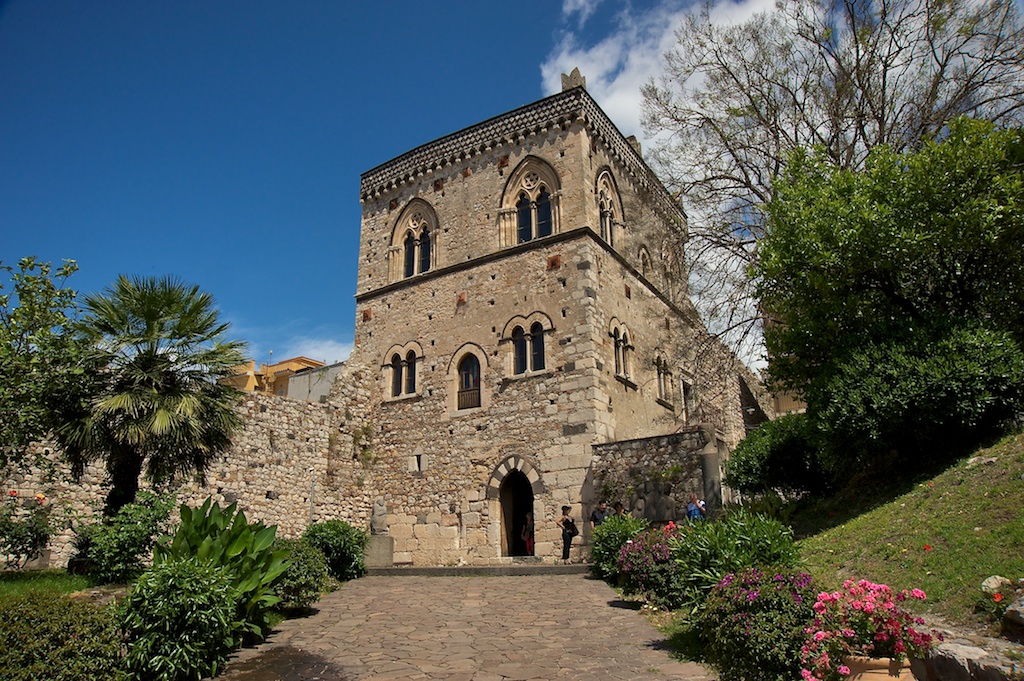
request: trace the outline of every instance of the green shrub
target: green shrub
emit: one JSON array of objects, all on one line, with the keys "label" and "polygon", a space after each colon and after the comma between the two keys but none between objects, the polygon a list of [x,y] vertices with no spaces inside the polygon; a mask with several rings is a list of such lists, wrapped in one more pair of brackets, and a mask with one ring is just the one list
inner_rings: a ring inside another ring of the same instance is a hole
[{"label": "green shrub", "polygon": [[846,359],[808,390],[808,409],[830,443],[825,464],[833,476],[847,476],[867,466],[876,466],[891,461],[893,448],[902,456],[901,466],[905,468],[962,452],[1024,412],[1024,352],[1010,334],[980,328],[922,329],[907,333],[908,338],[864,347]]},{"label": "green shrub", "polygon": [[709,593],[696,623],[702,642],[705,660],[715,668],[722,680],[763,681],[792,681],[801,677],[801,649],[806,637],[804,631],[812,619],[815,596],[810,575],[785,569],[778,570],[751,568],[737,574],[728,573]]},{"label": "green shrub", "polygon": [[8,568],[20,569],[29,561],[40,556],[47,545],[54,530],[51,520],[52,506],[47,504],[44,496],[40,495],[19,504],[17,491],[12,490],[0,508],[0,555],[4,556]]},{"label": "green shrub", "polygon": [[72,601],[63,595],[35,592],[6,599],[0,611],[0,668],[6,681],[35,681],[39,679],[54,681],[78,681],[82,679],[101,679],[119,681],[127,679],[120,656],[121,649],[119,628],[113,608]]},{"label": "green shrub", "polygon": [[618,561],[621,549],[628,541],[647,529],[649,524],[647,520],[642,518],[638,519],[626,514],[616,514],[609,517],[602,523],[594,529],[592,536],[591,558],[592,562],[591,570],[596,577],[604,579],[613,579],[619,574]]},{"label": "green shrub", "polygon": [[364,553],[369,537],[365,531],[354,527],[342,520],[329,520],[310,524],[303,535],[303,539],[321,551],[325,556],[331,575],[340,580],[345,581],[361,577],[365,572]]},{"label": "green shrub", "polygon": [[622,578],[624,592],[631,595],[640,595],[653,604],[669,609],[679,608],[685,601],[685,594],[679,591],[676,577],[677,569],[672,557],[672,543],[679,538],[681,529],[672,522],[664,527],[649,529],[626,541],[620,551],[617,568]]},{"label": "green shrub", "polygon": [[819,493],[827,490],[829,478],[824,475],[819,459],[819,447],[814,437],[812,424],[806,414],[790,414],[762,424],[739,443],[726,464],[725,484],[747,495],[758,495],[773,491],[777,491],[790,496],[805,493]]},{"label": "green shrub", "polygon": [[87,526],[80,532],[79,547],[84,547],[89,559],[88,575],[96,584],[125,583],[133,579],[142,572],[158,535],[165,531],[173,504],[170,500],[145,491],[138,493],[137,501],[123,506],[114,517],[107,519],[104,523]]},{"label": "green shrub", "polygon": [[791,530],[778,521],[738,509],[731,511],[722,521],[693,523],[687,524],[677,536],[670,539],[675,570],[673,588],[684,605],[698,612],[711,589],[730,572],[738,572],[747,568],[765,566],[796,567],[799,555]]},{"label": "green shrub", "polygon": [[181,523],[175,535],[168,540],[158,543],[154,550],[154,565],[194,557],[211,565],[225,568],[231,576],[235,591],[236,619],[240,622],[243,636],[248,639],[264,637],[270,626],[268,619],[269,610],[281,600],[273,592],[274,587],[288,566],[285,562],[286,551],[276,550],[273,545],[277,526],[264,527],[263,522],[249,523],[235,503],[223,510],[209,497],[200,508],[192,509],[185,505],[180,506]]},{"label": "green shrub", "polygon": [[289,551],[288,560],[288,567],[275,587],[275,592],[282,599],[277,608],[308,608],[319,599],[327,583],[328,571],[326,560],[322,552],[302,539],[278,539],[275,543],[276,549]]},{"label": "green shrub", "polygon": [[137,678],[170,681],[202,678],[215,675],[223,665],[234,643],[234,633],[240,624],[235,621],[235,592],[232,575],[228,568],[216,566],[195,558],[182,558],[158,564],[141,575],[122,604],[121,614],[127,647],[127,664]]}]

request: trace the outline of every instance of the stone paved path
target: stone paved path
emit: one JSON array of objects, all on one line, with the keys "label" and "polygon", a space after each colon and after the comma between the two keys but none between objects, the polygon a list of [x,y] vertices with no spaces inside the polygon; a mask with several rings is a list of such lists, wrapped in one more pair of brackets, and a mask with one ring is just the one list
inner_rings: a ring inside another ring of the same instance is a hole
[{"label": "stone paved path", "polygon": [[513,681],[546,680],[616,680],[649,679],[710,681],[709,672],[697,664],[677,662],[663,649],[664,637],[606,584],[577,574],[511,577],[364,577],[323,598],[315,615],[282,623],[260,647],[242,651],[232,660],[221,678],[227,681],[386,680]]}]

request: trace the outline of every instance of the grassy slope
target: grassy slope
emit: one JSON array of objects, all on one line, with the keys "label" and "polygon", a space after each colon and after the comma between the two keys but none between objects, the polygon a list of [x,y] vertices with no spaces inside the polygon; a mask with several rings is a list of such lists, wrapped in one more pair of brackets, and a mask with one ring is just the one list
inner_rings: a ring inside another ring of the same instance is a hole
[{"label": "grassy slope", "polygon": [[974,606],[981,595],[980,583],[995,573],[1014,580],[1024,577],[1024,434],[1009,437],[961,461],[936,476],[920,482],[888,503],[880,504],[846,522],[803,539],[799,544],[806,567],[824,588],[836,587],[848,576],[886,583],[896,588],[923,588],[928,595],[927,608],[953,622],[974,623]]},{"label": "grassy slope", "polygon": [[71,593],[87,588],[89,583],[86,577],[79,575],[70,575],[62,570],[44,570],[40,571],[16,572],[0,572],[0,604],[7,598],[18,596],[34,591],[53,593]]}]

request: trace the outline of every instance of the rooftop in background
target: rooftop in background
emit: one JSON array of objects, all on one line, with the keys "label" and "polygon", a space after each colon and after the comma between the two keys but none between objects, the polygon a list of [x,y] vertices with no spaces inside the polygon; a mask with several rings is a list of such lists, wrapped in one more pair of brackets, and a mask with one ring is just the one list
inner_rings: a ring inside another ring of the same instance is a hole
[{"label": "rooftop in background", "polygon": [[302,356],[286,359],[273,364],[260,364],[257,370],[255,359],[234,368],[234,375],[220,380],[222,384],[230,385],[247,392],[255,392],[268,395],[288,396],[288,378],[300,371],[324,367],[326,363]]}]

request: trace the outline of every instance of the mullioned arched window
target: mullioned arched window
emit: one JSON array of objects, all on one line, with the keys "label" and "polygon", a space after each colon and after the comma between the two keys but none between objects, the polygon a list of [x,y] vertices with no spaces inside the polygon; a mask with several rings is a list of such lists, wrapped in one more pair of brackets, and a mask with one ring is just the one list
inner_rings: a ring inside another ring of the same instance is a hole
[{"label": "mullioned arched window", "polygon": [[531,156],[523,160],[511,175],[505,189],[499,214],[499,240],[502,247],[510,246],[549,236],[559,231],[559,198],[561,193],[559,178],[551,166],[539,158]]},{"label": "mullioned arched window", "polygon": [[613,341],[615,376],[632,381],[632,356],[634,348],[628,328],[617,319],[613,318],[609,326],[609,335]]},{"label": "mullioned arched window", "polygon": [[609,169],[605,168],[598,173],[595,186],[595,195],[597,200],[598,214],[598,232],[602,239],[612,246],[617,242],[617,232],[621,231],[623,224],[623,213],[621,201],[614,178]]},{"label": "mullioned arched window", "polygon": [[412,341],[403,346],[393,345],[385,355],[382,367],[384,384],[386,390],[385,399],[401,399],[419,394],[419,368],[422,363],[423,352],[418,342]]},{"label": "mullioned arched window", "polygon": [[437,216],[432,207],[423,199],[413,199],[400,214],[393,231],[391,247],[389,251],[389,276],[391,281],[396,281],[428,272],[434,267],[435,237],[438,226]]},{"label": "mullioned arched window", "polygon": [[554,329],[550,317],[541,311],[536,311],[526,317],[516,316],[507,323],[501,335],[502,342],[511,344],[510,364],[506,364],[512,376],[520,376],[545,370],[547,361],[546,356],[545,337]]}]

